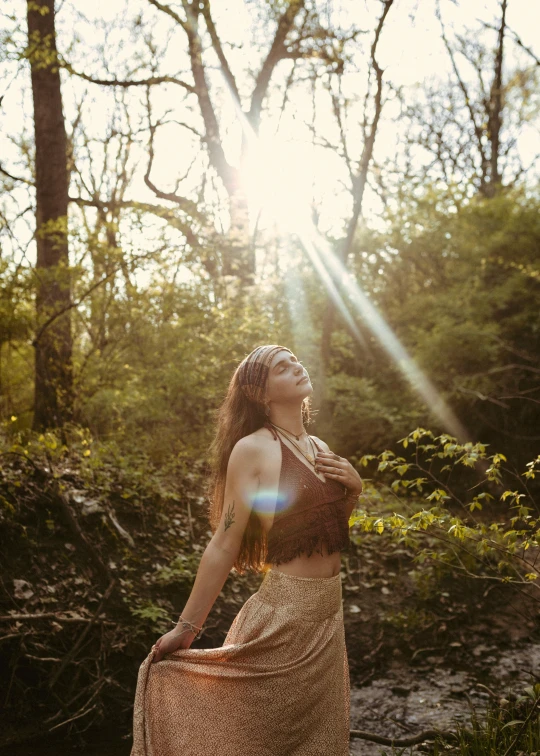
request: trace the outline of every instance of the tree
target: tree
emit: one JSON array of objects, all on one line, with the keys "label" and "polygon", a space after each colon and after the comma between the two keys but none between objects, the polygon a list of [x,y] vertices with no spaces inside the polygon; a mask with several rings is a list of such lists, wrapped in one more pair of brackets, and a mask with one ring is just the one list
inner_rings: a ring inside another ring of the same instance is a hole
[{"label": "tree", "polygon": [[37,328],[33,344],[35,348],[35,393],[33,426],[36,430],[60,426],[72,416],[72,344],[70,311],[71,305],[71,290],[67,228],[68,196],[68,179],[66,155],[67,143],[63,111],[60,78],[56,49],[54,0],[27,0],[28,49],[27,56],[30,63],[34,113],[35,143],[35,178],[37,266],[36,310]]},{"label": "tree", "polygon": [[[333,97],[334,111],[339,122],[342,136],[344,154],[347,160],[350,177],[353,202],[352,214],[347,226],[346,235],[339,246],[337,257],[343,269],[352,248],[358,224],[362,211],[363,200],[370,166],[372,160],[376,137],[383,106],[383,71],[377,60],[377,50],[386,19],[393,4],[393,0],[383,0],[381,13],[375,31],[370,53],[370,77],[374,73],[375,85],[372,92],[369,83],[364,103],[363,126],[364,141],[360,158],[356,170],[348,157],[350,152],[342,126],[341,104],[337,98]],[[324,395],[324,378],[329,367],[332,335],[334,327],[336,309],[332,298],[328,295],[322,324],[321,345],[321,376],[323,383],[323,397]],[[322,401],[321,414],[324,418],[327,407]],[[367,343],[363,347],[367,352]],[[370,119],[370,108],[373,114]]]},{"label": "tree", "polygon": [[501,16],[497,34],[497,43],[493,60],[492,80],[488,92],[484,82],[484,66],[485,52],[474,43],[467,46],[461,39],[461,51],[468,62],[472,64],[477,73],[481,94],[477,102],[473,103],[467,84],[459,69],[456,58],[456,52],[452,47],[448,39],[438,3],[437,8],[437,15],[441,25],[442,38],[451,60],[454,73],[463,97],[474,136],[473,143],[480,157],[478,176],[480,193],[486,197],[493,197],[499,189],[501,182],[501,134],[504,104],[503,75],[504,46],[506,27],[507,0],[501,0]]},{"label": "tree", "polygon": [[[105,78],[78,72],[68,61],[63,64],[74,74],[103,87],[120,87],[125,89],[144,86],[151,90],[160,85],[176,84],[186,95],[181,107],[185,115],[189,113],[194,97],[200,119],[196,124],[183,122],[182,126],[198,137],[207,156],[211,176],[217,176],[220,189],[224,189],[228,206],[229,230],[217,241],[204,229],[204,235],[220,252],[219,276],[235,278],[241,286],[253,283],[255,272],[255,252],[249,236],[248,200],[242,178],[242,168],[247,158],[251,140],[257,140],[263,119],[265,105],[269,97],[282,88],[284,105],[292,87],[298,62],[309,59],[320,68],[327,70],[339,69],[342,64],[340,57],[343,42],[356,36],[358,31],[343,34],[322,24],[316,3],[303,0],[288,0],[283,3],[263,3],[254,10],[260,17],[256,56],[260,59],[254,74],[251,64],[241,71],[233,59],[236,43],[226,38],[215,21],[210,0],[194,4],[184,0],[179,4],[171,5],[155,0],[148,0],[149,4],[171,23],[168,35],[176,40],[185,40],[176,57],[181,61],[182,73],[161,75],[157,73],[162,63],[156,48],[149,45],[149,57],[144,67],[154,75],[144,77],[128,76],[122,78],[116,70]],[[163,123],[159,118],[152,120],[151,101],[148,97],[149,145],[149,162],[145,180],[148,187],[161,199],[175,203],[184,212],[188,202],[176,186],[174,193],[161,190],[150,176],[154,153],[154,137]],[[223,100],[232,101],[243,133],[238,161],[231,161],[226,152],[226,133],[232,125],[223,109]],[[280,83],[272,84],[283,61],[293,61],[292,71]],[[222,90],[211,78],[217,66],[225,86]],[[268,28],[273,31],[268,45]]]}]

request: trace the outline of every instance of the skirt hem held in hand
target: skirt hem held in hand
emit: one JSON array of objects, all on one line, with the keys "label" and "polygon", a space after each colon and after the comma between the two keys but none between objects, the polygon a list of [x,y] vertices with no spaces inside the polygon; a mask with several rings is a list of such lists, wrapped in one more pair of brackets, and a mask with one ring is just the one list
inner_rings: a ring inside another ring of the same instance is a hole
[{"label": "skirt hem held in hand", "polygon": [[341,575],[328,578],[301,578],[270,569],[265,575],[259,590],[246,601],[235,618],[221,647],[208,649],[180,649],[151,664],[152,651],[139,668],[133,718],[132,756],[349,756],[350,680],[344,632]]}]

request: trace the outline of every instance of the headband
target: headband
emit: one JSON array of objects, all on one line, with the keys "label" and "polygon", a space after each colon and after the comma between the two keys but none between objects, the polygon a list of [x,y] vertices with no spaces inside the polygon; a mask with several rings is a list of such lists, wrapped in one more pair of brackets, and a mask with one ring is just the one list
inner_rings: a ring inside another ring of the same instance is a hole
[{"label": "headband", "polygon": [[259,404],[264,404],[265,396],[265,391],[271,362],[276,352],[283,350],[287,351],[292,354],[291,350],[286,347],[279,345],[266,345],[255,348],[238,366],[238,382],[243,392],[247,398]]}]

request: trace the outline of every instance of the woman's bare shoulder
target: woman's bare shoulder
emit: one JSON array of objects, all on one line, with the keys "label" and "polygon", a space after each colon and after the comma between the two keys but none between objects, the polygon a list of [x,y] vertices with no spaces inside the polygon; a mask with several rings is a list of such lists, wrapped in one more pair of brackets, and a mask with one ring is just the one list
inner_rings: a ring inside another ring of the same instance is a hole
[{"label": "woman's bare shoulder", "polygon": [[273,437],[271,433],[267,428],[261,427],[255,431],[241,438],[234,446],[233,451],[238,449],[238,453],[251,455],[256,454],[261,452],[266,453],[273,440]]}]

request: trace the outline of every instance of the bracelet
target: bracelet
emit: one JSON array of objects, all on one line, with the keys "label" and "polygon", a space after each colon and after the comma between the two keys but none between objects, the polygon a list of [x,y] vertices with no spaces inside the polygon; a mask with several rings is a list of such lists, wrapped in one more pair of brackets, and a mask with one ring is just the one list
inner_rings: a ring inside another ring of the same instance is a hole
[{"label": "bracelet", "polygon": [[198,627],[192,623],[186,620],[180,615],[178,622],[172,622],[176,625],[181,624],[184,629],[180,632],[184,633],[187,629],[196,634],[194,640],[199,638],[202,634],[204,629],[204,625],[200,627]]}]

